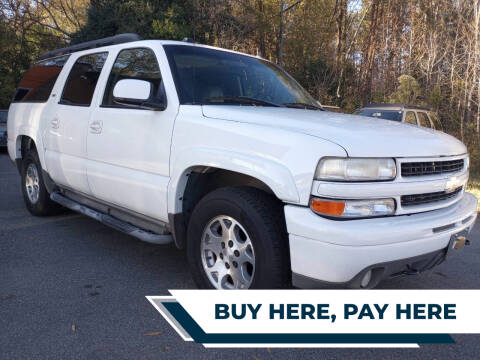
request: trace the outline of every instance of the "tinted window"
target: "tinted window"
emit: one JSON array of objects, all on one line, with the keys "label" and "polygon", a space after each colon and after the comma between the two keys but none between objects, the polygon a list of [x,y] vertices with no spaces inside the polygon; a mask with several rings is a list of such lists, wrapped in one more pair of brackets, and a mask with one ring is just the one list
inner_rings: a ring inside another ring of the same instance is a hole
[{"label": "tinted window", "polygon": [[7,119],[8,111],[0,111],[0,123],[6,123],[7,121]]},{"label": "tinted window", "polygon": [[443,127],[436,113],[432,112],[429,112],[428,114],[433,124],[435,129],[438,130],[443,131]]},{"label": "tinted window", "polygon": [[15,93],[13,101],[16,102],[46,102],[48,99],[58,76],[69,57],[69,55],[59,57],[38,62],[30,68],[22,79]]},{"label": "tinted window", "polygon": [[89,106],[91,103],[96,85],[102,69],[108,54],[106,53],[97,53],[83,56],[78,59],[73,66],[66,82],[60,102],[62,104],[72,105]]},{"label": "tinted window", "polygon": [[373,117],[389,120],[396,121],[401,121],[402,117],[402,112],[398,110],[391,110],[369,109],[362,109],[356,114],[359,115]]},{"label": "tinted window", "polygon": [[113,90],[117,81],[124,79],[139,79],[149,81],[152,85],[154,98],[161,91],[163,91],[163,87],[161,75],[158,63],[155,55],[152,50],[144,48],[139,48],[137,49],[127,49],[120,52],[113,66],[107,82],[103,99],[102,105],[106,106],[127,107],[127,106],[115,103],[113,99]]},{"label": "tinted window", "polygon": [[[246,105],[230,98],[245,97],[276,104],[295,103],[299,102],[318,107],[318,103],[290,76],[279,67],[265,60],[249,56],[217,50],[194,46],[172,45],[164,46],[174,77],[181,104],[203,104],[220,105],[229,103]],[[229,96],[229,100],[221,99]]]},{"label": "tinted window", "polygon": [[417,114],[419,121],[419,125],[423,127],[430,128],[431,128],[431,125],[428,118],[426,113],[424,112],[417,112]]},{"label": "tinted window", "polygon": [[415,113],[411,111],[408,111],[406,114],[405,119],[405,123],[414,124],[412,125],[417,125],[416,116],[415,118]]}]

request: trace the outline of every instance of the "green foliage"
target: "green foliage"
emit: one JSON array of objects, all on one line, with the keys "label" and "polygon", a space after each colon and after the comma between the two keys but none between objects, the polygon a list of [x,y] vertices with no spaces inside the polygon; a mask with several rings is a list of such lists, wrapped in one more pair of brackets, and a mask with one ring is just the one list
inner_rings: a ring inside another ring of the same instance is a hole
[{"label": "green foliage", "polygon": [[72,43],[77,43],[110,36],[120,33],[136,33],[146,39],[154,38],[171,39],[179,39],[191,35],[192,31],[190,25],[191,21],[192,11],[186,6],[185,1],[179,0],[162,1],[158,0],[154,1],[142,0],[92,0],[87,13],[88,18],[87,23],[81,30],[72,36]]},{"label": "green foliage", "polygon": [[396,90],[390,97],[390,101],[394,103],[414,104],[417,103],[421,96],[422,92],[419,84],[415,78],[409,75],[401,75],[398,79],[399,84]]},{"label": "green foliage", "polygon": [[174,3],[170,8],[168,8],[161,18],[157,19],[153,19],[152,26],[152,31],[153,37],[163,39],[182,39],[191,35],[192,31],[186,20],[187,16],[184,11],[179,5]]},{"label": "green foliage", "polygon": [[432,107],[434,109],[439,109],[442,104],[444,100],[445,100],[440,87],[438,86],[437,86],[433,88],[429,96],[429,103]]},{"label": "green foliage", "polygon": [[[332,68],[324,58],[318,58],[308,63],[305,68],[298,69],[296,72],[290,71],[296,80],[303,84],[307,91],[317,99],[328,96],[330,99],[334,99],[337,80],[336,74]],[[288,71],[290,70],[288,62],[286,65]]]},{"label": "green foliage", "polygon": [[8,107],[14,93],[15,89],[25,70],[29,65],[32,60],[32,54],[36,53],[36,45],[26,38],[22,39],[21,35],[17,34],[13,29],[8,27],[5,23],[0,23],[0,109],[8,108]]}]

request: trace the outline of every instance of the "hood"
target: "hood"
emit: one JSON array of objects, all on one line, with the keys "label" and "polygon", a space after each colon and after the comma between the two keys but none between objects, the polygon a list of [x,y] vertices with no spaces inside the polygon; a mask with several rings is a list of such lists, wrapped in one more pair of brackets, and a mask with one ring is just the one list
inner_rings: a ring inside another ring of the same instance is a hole
[{"label": "hood", "polygon": [[201,107],[205,117],[273,127],[317,137],[333,142],[343,147],[351,157],[422,157],[459,155],[468,152],[462,142],[451,136],[441,132],[412,125],[393,121],[360,116],[321,111],[286,108],[218,105],[213,106],[209,105]]}]

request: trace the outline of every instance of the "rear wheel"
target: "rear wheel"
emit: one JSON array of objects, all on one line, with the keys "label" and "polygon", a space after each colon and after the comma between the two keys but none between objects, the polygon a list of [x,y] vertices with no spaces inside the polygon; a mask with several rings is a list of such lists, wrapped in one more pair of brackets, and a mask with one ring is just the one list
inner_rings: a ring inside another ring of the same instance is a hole
[{"label": "rear wheel", "polygon": [[38,158],[38,155],[34,149],[30,149],[27,153],[22,161],[21,178],[23,195],[26,206],[30,213],[36,216],[44,216],[56,214],[61,210],[61,207],[50,199],[50,196],[45,186],[42,175],[40,162]]},{"label": "rear wheel", "polygon": [[198,203],[193,212],[189,224],[187,236],[187,255],[194,279],[200,288],[232,289],[264,288],[283,288],[289,286],[291,278],[288,243],[281,204],[272,196],[258,189],[242,187],[221,188],[207,195]]}]

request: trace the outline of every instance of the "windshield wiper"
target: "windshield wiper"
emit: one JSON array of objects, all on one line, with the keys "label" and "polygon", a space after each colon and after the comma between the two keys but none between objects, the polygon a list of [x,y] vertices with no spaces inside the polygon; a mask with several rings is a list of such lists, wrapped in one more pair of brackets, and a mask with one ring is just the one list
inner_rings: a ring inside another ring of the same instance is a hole
[{"label": "windshield wiper", "polygon": [[294,103],[288,103],[282,104],[283,106],[293,108],[299,108],[316,110],[325,111],[324,109],[319,106],[314,105],[312,104],[300,102],[296,102]]},{"label": "windshield wiper", "polygon": [[262,100],[254,98],[242,96],[219,96],[215,97],[211,97],[204,100],[207,103],[222,103],[220,102],[229,103],[242,103],[255,105],[260,106],[265,106],[280,107],[281,105]]}]

